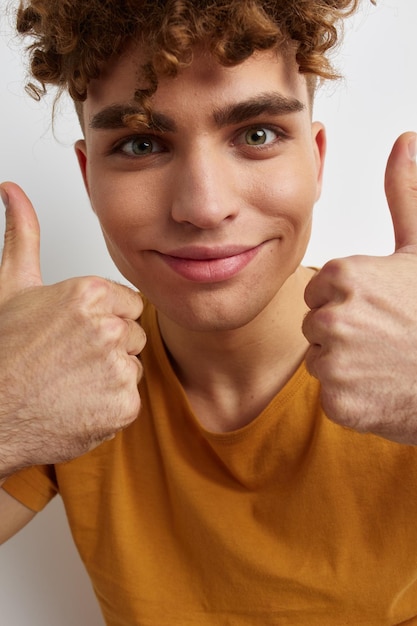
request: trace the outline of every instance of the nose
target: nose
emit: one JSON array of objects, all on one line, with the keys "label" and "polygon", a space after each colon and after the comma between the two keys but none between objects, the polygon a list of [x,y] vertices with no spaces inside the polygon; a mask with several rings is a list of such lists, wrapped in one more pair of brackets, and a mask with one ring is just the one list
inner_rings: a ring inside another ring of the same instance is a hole
[{"label": "nose", "polygon": [[174,189],[171,208],[171,216],[175,222],[189,224],[201,229],[212,229],[217,227],[226,220],[230,220],[236,215],[237,207],[237,197],[233,190],[233,184],[231,174],[224,158],[205,147],[201,146],[197,149],[193,150],[186,159],[179,159],[175,173]]}]

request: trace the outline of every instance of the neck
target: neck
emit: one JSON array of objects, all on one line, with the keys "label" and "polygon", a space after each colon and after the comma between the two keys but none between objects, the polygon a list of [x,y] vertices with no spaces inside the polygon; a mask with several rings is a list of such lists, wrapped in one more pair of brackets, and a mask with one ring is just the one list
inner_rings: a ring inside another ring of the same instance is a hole
[{"label": "neck", "polygon": [[199,333],[179,327],[162,315],[158,315],[162,335],[177,375],[185,390],[196,415],[203,425],[213,431],[224,432],[240,428],[254,419],[286,383],[302,361],[308,345],[301,331],[302,321],[307,310],[303,296],[305,287],[313,271],[301,268],[291,276],[273,300],[257,317],[244,327],[231,330]]}]

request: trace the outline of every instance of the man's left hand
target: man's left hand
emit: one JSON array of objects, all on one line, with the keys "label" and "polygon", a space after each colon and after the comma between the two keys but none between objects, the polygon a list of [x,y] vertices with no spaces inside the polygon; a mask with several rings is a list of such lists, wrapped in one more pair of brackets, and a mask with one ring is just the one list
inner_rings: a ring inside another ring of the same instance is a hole
[{"label": "man's left hand", "polygon": [[306,302],[311,310],[304,320],[303,331],[310,344],[306,359],[309,372],[320,380],[322,387],[322,405],[329,418],[338,423],[361,432],[370,432],[397,442],[417,445],[417,166],[416,162],[417,134],[405,133],[396,141],[388,161],[385,179],[385,189],[395,233],[395,253],[387,257],[356,256],[331,261],[310,281],[305,293]]}]

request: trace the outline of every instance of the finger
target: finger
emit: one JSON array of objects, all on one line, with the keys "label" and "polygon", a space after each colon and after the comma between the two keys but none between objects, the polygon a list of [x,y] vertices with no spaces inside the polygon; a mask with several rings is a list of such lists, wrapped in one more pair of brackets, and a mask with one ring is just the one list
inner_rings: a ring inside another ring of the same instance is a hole
[{"label": "finger", "polygon": [[332,298],[332,291],[323,267],[323,269],[314,276],[306,286],[304,294],[304,298],[307,305],[311,310],[324,306]]},{"label": "finger", "polygon": [[320,345],[320,341],[319,336],[315,322],[314,317],[316,310],[313,310],[306,314],[303,320],[302,326],[302,330],[303,334],[307,340],[311,345]]},{"label": "finger", "polygon": [[1,279],[0,283],[2,298],[11,296],[25,288],[41,285],[42,281],[40,266],[40,232],[38,220],[33,206],[21,188],[11,182],[1,184],[2,196],[6,206],[6,225],[1,265]]},{"label": "finger", "polygon": [[125,320],[128,326],[128,330],[126,346],[127,353],[130,355],[139,355],[143,349],[146,343],[146,335],[144,331],[140,325],[135,321],[129,320]]},{"label": "finger", "polygon": [[336,259],[326,263],[321,270],[316,273],[307,285],[304,294],[304,298],[307,305],[310,309],[317,309],[330,302],[342,301],[344,297],[344,285],[349,279],[347,270],[344,268],[348,265],[344,259]]},{"label": "finger", "polygon": [[141,316],[143,309],[143,302],[139,293],[127,286],[96,276],[91,276],[87,277],[69,279],[60,284],[68,290],[71,298],[79,302],[82,307],[101,315],[111,314],[119,318],[126,320],[136,320]]},{"label": "finger", "polygon": [[408,251],[417,252],[417,166],[416,161],[417,137],[415,133],[407,132],[398,138],[394,145],[388,161],[385,176],[385,191],[391,213],[395,236],[395,250],[399,251],[411,247]]},{"label": "finger", "polygon": [[318,364],[322,349],[320,345],[311,345],[308,349],[305,356],[305,361],[306,367],[311,376],[315,377],[315,378],[319,379],[318,368]]},{"label": "finger", "polygon": [[127,286],[114,282],[106,282],[109,288],[108,297],[108,303],[113,314],[125,319],[134,320],[138,320],[143,311],[143,302],[139,293]]},{"label": "finger", "polygon": [[325,346],[329,344],[329,340],[333,345],[338,339],[337,333],[344,329],[338,318],[338,310],[339,308],[337,304],[330,303],[322,307],[312,310],[305,315],[302,325],[302,331],[305,337],[311,346]]},{"label": "finger", "polygon": [[138,385],[142,378],[143,374],[143,366],[139,358],[140,357],[133,356],[128,357],[133,360],[136,370],[136,384]]}]

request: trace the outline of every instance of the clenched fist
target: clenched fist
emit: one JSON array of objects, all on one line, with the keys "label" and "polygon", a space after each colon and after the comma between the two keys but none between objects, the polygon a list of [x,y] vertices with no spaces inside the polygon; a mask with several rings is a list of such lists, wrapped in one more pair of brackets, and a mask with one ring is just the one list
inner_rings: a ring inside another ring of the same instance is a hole
[{"label": "clenched fist", "polygon": [[35,464],[62,462],[83,454],[131,423],[138,416],[140,401],[137,385],[142,372],[138,356],[145,344],[145,335],[137,321],[142,311],[142,302],[139,294],[128,288],[97,277],[72,279],[50,286],[42,285],[39,255],[39,226],[34,209],[22,190],[10,182],[0,186],[6,206],[6,233],[0,272],[0,479],[23,467]]}]

